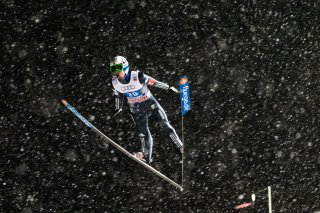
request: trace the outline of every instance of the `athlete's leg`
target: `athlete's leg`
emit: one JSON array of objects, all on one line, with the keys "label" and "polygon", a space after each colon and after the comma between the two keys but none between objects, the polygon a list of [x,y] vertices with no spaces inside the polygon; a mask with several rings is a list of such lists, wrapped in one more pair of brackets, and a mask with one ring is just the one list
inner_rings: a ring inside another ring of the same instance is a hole
[{"label": "athlete's leg", "polygon": [[154,99],[154,103],[151,106],[152,111],[152,115],[155,119],[157,123],[159,123],[161,128],[167,137],[168,137],[172,140],[176,147],[177,148],[182,152],[181,149],[183,145],[180,139],[175,130],[170,124],[168,120],[167,116],[165,112],[159,103],[155,100]]},{"label": "athlete's leg", "polygon": [[153,140],[151,134],[149,130],[148,123],[148,117],[146,112],[140,108],[130,108],[132,115],[133,118],[136,125],[137,130],[139,135],[139,138],[141,142],[141,150],[147,162],[151,162],[152,160],[152,154]]}]

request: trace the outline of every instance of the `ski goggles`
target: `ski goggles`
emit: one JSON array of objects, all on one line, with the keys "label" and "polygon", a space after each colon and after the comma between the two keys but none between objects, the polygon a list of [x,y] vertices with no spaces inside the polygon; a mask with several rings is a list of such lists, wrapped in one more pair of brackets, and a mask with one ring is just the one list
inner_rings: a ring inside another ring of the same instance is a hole
[{"label": "ski goggles", "polygon": [[110,67],[110,71],[112,74],[119,73],[124,70],[123,64],[115,64]]}]

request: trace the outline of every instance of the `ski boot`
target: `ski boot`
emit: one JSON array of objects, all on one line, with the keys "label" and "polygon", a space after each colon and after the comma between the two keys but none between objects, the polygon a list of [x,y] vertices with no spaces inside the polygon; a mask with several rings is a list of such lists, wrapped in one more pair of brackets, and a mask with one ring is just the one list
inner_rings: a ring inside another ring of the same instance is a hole
[{"label": "ski boot", "polygon": [[133,155],[138,159],[144,162],[146,162],[145,157],[144,159],[144,154],[141,152],[133,152]]}]

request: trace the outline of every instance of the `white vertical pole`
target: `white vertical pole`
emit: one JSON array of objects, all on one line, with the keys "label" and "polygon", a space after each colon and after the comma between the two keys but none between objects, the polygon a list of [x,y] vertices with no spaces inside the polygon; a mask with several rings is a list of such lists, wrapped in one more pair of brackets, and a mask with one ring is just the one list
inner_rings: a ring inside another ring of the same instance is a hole
[{"label": "white vertical pole", "polygon": [[272,213],[272,199],[271,190],[271,186],[268,186],[268,205],[269,213]]},{"label": "white vertical pole", "polygon": [[181,180],[182,189],[184,186],[184,118],[182,114],[182,139],[181,137],[182,141],[182,174],[181,178],[182,176],[182,182]]}]

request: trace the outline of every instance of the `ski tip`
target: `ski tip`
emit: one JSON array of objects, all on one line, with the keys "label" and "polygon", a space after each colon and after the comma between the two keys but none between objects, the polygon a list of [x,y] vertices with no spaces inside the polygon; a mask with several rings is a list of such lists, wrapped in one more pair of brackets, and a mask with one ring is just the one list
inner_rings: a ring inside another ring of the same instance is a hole
[{"label": "ski tip", "polygon": [[61,101],[66,107],[68,104],[68,102],[64,99],[62,99]]}]

